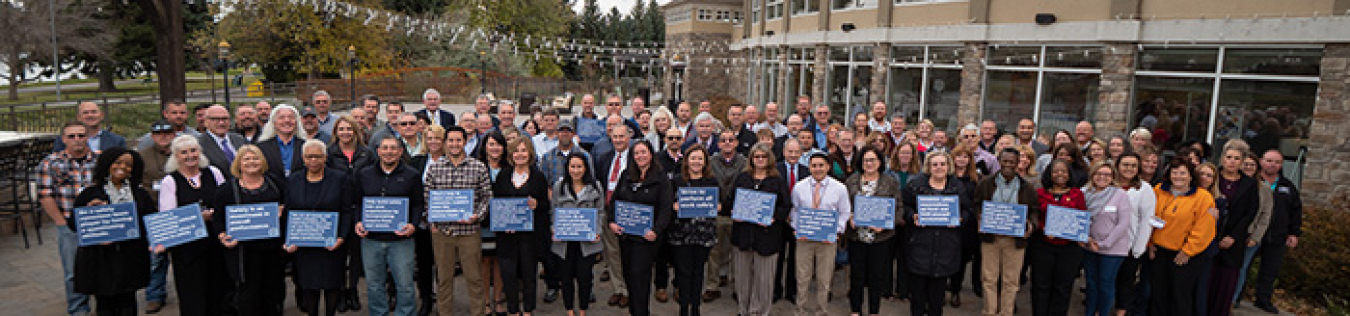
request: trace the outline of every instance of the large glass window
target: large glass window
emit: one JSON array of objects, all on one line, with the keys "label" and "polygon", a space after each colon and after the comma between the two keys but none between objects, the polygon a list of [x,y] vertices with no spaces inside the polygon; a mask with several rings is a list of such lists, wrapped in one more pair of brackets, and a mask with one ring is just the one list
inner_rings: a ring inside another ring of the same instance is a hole
[{"label": "large glass window", "polygon": [[991,119],[1006,130],[1009,126],[1014,126],[1021,118],[1034,118],[1037,88],[1037,73],[1020,71],[990,71],[986,74],[985,93],[985,98],[982,108],[982,118]]},{"label": "large glass window", "polygon": [[1218,48],[1146,48],[1139,52],[1139,64],[1138,69],[1143,70],[1174,71],[1203,72],[1215,72],[1218,58]]},{"label": "large glass window", "polygon": [[907,125],[913,126],[921,119],[929,119],[938,130],[954,129],[956,115],[959,108],[961,76],[961,67],[958,63],[963,51],[961,46],[892,46],[891,51],[887,87],[889,89],[885,99],[893,114],[904,115]]},{"label": "large glass window", "polygon": [[876,7],[877,4],[877,0],[832,0],[832,5],[833,9],[838,10],[850,9],[855,8],[863,8]]},{"label": "large glass window", "polygon": [[1225,50],[1224,73],[1287,75],[1317,76],[1319,72],[1322,53],[1321,49],[1306,49],[1302,48],[1284,49],[1231,48]]},{"label": "large glass window", "polygon": [[1095,120],[1101,69],[1102,48],[1097,46],[1006,46],[996,45],[990,48],[982,114],[982,118],[995,121],[1004,132],[1012,132],[1020,119],[1031,118],[1037,122],[1038,133],[1045,135],[1060,129],[1071,130],[1078,121]]},{"label": "large glass window", "polygon": [[767,19],[774,19],[781,18],[783,15],[784,0],[768,0],[767,7]]},{"label": "large glass window", "polygon": [[1317,82],[1294,82],[1251,80],[1224,80],[1220,92],[1217,122],[1215,126],[1214,147],[1219,148],[1230,139],[1245,139],[1255,152],[1259,153],[1269,149],[1278,149],[1287,156],[1297,155],[1299,146],[1306,146],[1317,92]]},{"label": "large glass window", "polygon": [[842,46],[830,48],[829,57],[831,68],[827,84],[827,104],[831,105],[832,118],[845,122],[849,121],[848,116],[859,109],[863,109],[870,98],[870,87],[872,71],[873,46]]},{"label": "large glass window", "polygon": [[924,118],[931,120],[937,130],[944,130],[955,131],[958,127],[957,115],[960,105],[961,70],[948,68],[930,68],[928,72],[926,101]]},{"label": "large glass window", "polygon": [[[1100,81],[1099,74],[1069,73],[1047,72],[1044,76],[1044,82],[1042,86],[1041,103],[1038,119],[1038,129],[1043,133],[1049,133],[1059,129],[1072,130],[1076,123],[1083,120],[1094,121],[1098,103],[1098,88]],[[1011,125],[1000,126],[1016,126],[1014,121]]]},{"label": "large glass window", "polygon": [[806,14],[815,13],[819,11],[819,0],[792,0],[792,10],[793,14]]},{"label": "large glass window", "polygon": [[908,125],[917,122],[921,108],[924,71],[922,67],[913,67],[903,66],[901,67],[892,67],[889,74],[888,93],[887,103],[892,113],[904,116]]},{"label": "large glass window", "polygon": [[1210,78],[1141,76],[1136,79],[1136,88],[1135,97],[1138,104],[1134,111],[1134,122],[1132,126],[1150,128],[1153,132],[1154,145],[1163,150],[1174,150],[1183,142],[1189,140],[1204,140],[1207,134],[1214,80]]}]

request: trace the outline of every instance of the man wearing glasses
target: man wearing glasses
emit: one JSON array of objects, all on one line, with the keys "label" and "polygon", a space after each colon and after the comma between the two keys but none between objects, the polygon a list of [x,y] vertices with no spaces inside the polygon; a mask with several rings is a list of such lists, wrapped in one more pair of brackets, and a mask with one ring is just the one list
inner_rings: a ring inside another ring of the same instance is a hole
[{"label": "man wearing glasses", "polygon": [[312,100],[313,109],[317,117],[319,125],[319,130],[331,136],[336,121],[335,116],[331,112],[331,97],[327,91],[320,90],[313,93]]},{"label": "man wearing glasses", "polygon": [[[831,120],[830,118],[831,114],[830,109],[825,105],[818,105],[814,111],[814,120],[811,125],[807,125],[807,129],[814,133],[815,139],[819,140],[823,140],[827,139],[827,134]],[[822,150],[828,150],[827,143],[826,141],[818,141],[815,147]]]},{"label": "man wearing glasses", "polygon": [[980,148],[980,128],[972,124],[968,124],[961,129],[959,136],[959,142],[960,146],[967,146],[973,150],[977,170],[981,176],[995,174],[1000,168],[997,158],[991,153]]},{"label": "man wearing glasses", "polygon": [[202,153],[213,166],[221,170],[229,170],[239,147],[246,144],[243,136],[229,131],[230,117],[229,112],[224,106],[216,105],[207,109],[206,114],[207,133],[197,137]]},{"label": "man wearing glasses", "polygon": [[[721,297],[720,287],[728,283],[725,277],[721,271],[722,267],[727,267],[731,259],[731,245],[729,237],[731,232],[732,222],[729,209],[723,209],[719,213],[715,226],[715,233],[719,241],[712,249],[705,268],[705,275],[704,292],[702,298],[703,302],[708,303],[716,300]],[[736,134],[730,129],[725,129],[719,133],[717,147],[719,152],[710,158],[713,175],[717,179],[722,200],[729,200],[734,194],[734,183],[736,178],[749,162],[743,155],[738,153],[736,149],[740,144]]]},{"label": "man wearing glasses", "polygon": [[42,160],[36,171],[38,179],[37,184],[39,199],[42,209],[50,217],[58,232],[58,246],[65,284],[67,309],[68,315],[86,315],[90,313],[89,296],[73,291],[74,262],[78,238],[76,234],[67,224],[77,194],[85,187],[91,185],[97,156],[89,147],[87,139],[89,135],[89,128],[81,122],[71,121],[63,125],[60,142],[66,146],[62,151],[54,152]]}]

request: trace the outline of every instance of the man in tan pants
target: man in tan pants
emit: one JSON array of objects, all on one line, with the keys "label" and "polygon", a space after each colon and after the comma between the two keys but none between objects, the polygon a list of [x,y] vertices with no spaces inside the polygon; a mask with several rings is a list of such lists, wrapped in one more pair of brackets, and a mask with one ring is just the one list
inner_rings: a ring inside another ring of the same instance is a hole
[{"label": "man in tan pants", "polygon": [[[797,237],[795,265],[797,280],[798,299],[796,316],[817,315],[828,315],[826,307],[830,293],[836,255],[838,248],[836,242],[810,240]],[[809,162],[810,177],[797,182],[791,193],[794,208],[789,218],[797,219],[801,209],[807,208],[831,211],[835,214],[835,235],[842,234],[846,226],[850,222],[852,208],[848,191],[844,184],[828,176],[831,164],[824,153],[817,153],[810,157]],[[814,279],[816,287],[813,303],[809,291]],[[800,229],[797,221],[789,221],[795,231]]]},{"label": "man in tan pants", "polygon": [[619,239],[613,231],[608,229],[602,229],[601,239],[604,245],[603,251],[605,264],[609,267],[610,283],[613,289],[614,293],[608,301],[608,305],[613,306],[627,307],[628,293],[622,269],[621,257]]},{"label": "man in tan pants", "polygon": [[485,315],[486,298],[481,270],[482,241],[479,222],[487,212],[492,195],[488,167],[483,163],[464,154],[464,146],[466,138],[464,129],[451,125],[446,134],[447,158],[430,162],[423,180],[426,191],[450,189],[466,189],[474,191],[474,211],[468,220],[459,222],[432,222],[432,239],[437,275],[437,311],[439,315],[454,315],[453,308],[455,268],[457,263],[462,267],[465,284],[469,291],[468,299],[470,315]]},{"label": "man in tan pants", "polygon": [[[984,292],[984,302],[983,315],[1013,315],[1014,305],[1019,288],[1021,271],[1027,243],[1025,236],[1020,237],[1006,236],[981,233],[981,279]],[[1002,203],[1027,205],[1027,218],[1038,218],[1036,205],[1037,200],[1033,185],[1021,178],[1013,168],[1001,168],[997,174],[986,177],[977,184],[975,195],[977,201],[988,201]],[[1004,166],[1015,166],[1020,156],[1014,149],[998,153],[998,162]],[[1030,234],[1029,224],[1025,231]]]}]

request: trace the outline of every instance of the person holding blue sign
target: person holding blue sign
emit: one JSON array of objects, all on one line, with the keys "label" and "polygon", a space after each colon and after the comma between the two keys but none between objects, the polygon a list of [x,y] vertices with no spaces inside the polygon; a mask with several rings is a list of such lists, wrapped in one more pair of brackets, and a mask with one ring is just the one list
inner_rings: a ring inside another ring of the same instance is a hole
[{"label": "person holding blue sign", "polygon": [[[768,315],[771,309],[775,269],[778,255],[784,250],[787,227],[786,223],[791,209],[789,198],[777,198],[773,206],[772,219],[767,225],[752,222],[737,220],[733,223],[730,241],[734,249],[736,289],[739,315]],[[767,193],[782,197],[790,196],[786,179],[778,173],[771,144],[756,144],[750,148],[750,158],[744,170],[736,176],[733,187]],[[727,142],[730,133],[724,131],[721,136],[724,143],[735,144],[735,141]],[[729,204],[736,195],[730,194],[725,197],[724,205]]]},{"label": "person holding blue sign", "polygon": [[[227,231],[227,215],[226,206],[268,203],[284,204],[284,188],[277,184],[267,175],[268,163],[261,149],[254,145],[244,145],[239,148],[239,152],[231,166],[232,180],[216,190],[213,196],[207,199],[206,208],[223,211],[214,212],[210,225],[212,234],[226,247],[225,258],[228,273],[237,285],[234,304],[239,314],[258,315],[280,315],[282,303],[285,297],[285,268],[286,254],[282,247],[282,239],[276,238],[242,241],[236,240]],[[279,209],[277,213],[280,217],[283,212]]]},{"label": "person holding blue sign", "polygon": [[[852,207],[847,188],[841,183],[830,176],[831,159],[823,154],[815,154],[810,157],[809,169],[812,177],[798,181],[791,194],[794,207],[789,218],[793,219],[789,223],[797,233],[795,270],[797,278],[797,292],[800,297],[796,314],[800,316],[825,314],[829,296],[837,249],[837,235],[843,233],[851,218]],[[833,214],[834,224],[820,228],[820,234],[828,236],[820,240],[806,237],[804,233],[807,229],[802,219],[807,208]],[[807,294],[813,279],[817,290],[814,304],[809,304],[810,298]]]},{"label": "person holding blue sign", "polygon": [[[598,240],[600,224],[606,222],[601,212],[596,212],[595,226],[597,239],[590,241],[565,241],[553,240],[550,246],[550,250],[559,264],[557,265],[563,301],[568,316],[584,316],[590,304],[589,298],[593,295],[593,281],[592,268],[596,261],[596,257],[603,249],[603,244]],[[589,163],[589,157],[583,152],[573,152],[567,156],[567,171],[553,187],[552,211],[562,208],[580,208],[600,210],[604,208],[604,189],[594,180]]]},{"label": "person holding blue sign", "polygon": [[538,255],[542,249],[546,240],[551,210],[549,199],[549,185],[543,173],[535,167],[536,156],[531,143],[528,139],[522,138],[509,142],[506,153],[510,166],[498,174],[492,186],[493,198],[526,198],[530,210],[533,214],[533,229],[529,231],[499,231],[497,243],[498,261],[502,276],[508,313],[530,315],[536,308]]},{"label": "person holding blue sign", "polygon": [[[681,316],[700,316],[701,299],[699,295],[704,284],[705,269],[711,249],[718,241],[716,234],[716,216],[712,217],[678,218],[672,225],[668,239],[673,251],[677,300],[679,304]],[[700,144],[694,144],[684,152],[678,175],[673,181],[676,188],[695,187],[716,187],[720,184],[713,175],[709,161],[710,155],[707,149]],[[674,211],[679,212],[679,205],[678,201],[672,205]],[[713,197],[718,202],[720,210],[720,197]],[[681,297],[678,293],[685,293]]]},{"label": "person holding blue sign", "polygon": [[[1034,314],[1062,315],[1067,314],[1071,298],[1073,284],[1077,277],[1083,255],[1083,249],[1071,240],[1047,236],[1045,230],[1048,213],[1047,207],[1052,205],[1082,211],[1086,209],[1086,201],[1081,190],[1077,187],[1072,186],[1072,166],[1076,163],[1063,159],[1056,159],[1051,162],[1042,178],[1042,187],[1037,190],[1038,200],[1041,213],[1036,219],[1034,235],[1031,241],[1032,250],[1027,263],[1031,266],[1032,284],[1032,308]],[[1061,148],[1071,145],[1060,145]]]},{"label": "person holding blue sign", "polygon": [[[437,284],[436,295],[436,308],[439,315],[452,315],[455,290],[456,263],[462,267],[462,273],[468,290],[467,301],[471,315],[485,315],[487,304],[496,300],[485,300],[484,291],[488,286],[482,277],[492,275],[483,273],[483,269],[489,266],[484,259],[485,249],[488,245],[483,234],[482,220],[488,211],[492,193],[489,165],[485,162],[470,156],[464,151],[464,145],[469,136],[462,127],[452,126],[446,129],[446,159],[433,162],[427,168],[427,174],[420,183],[411,186],[428,190],[473,190],[473,211],[468,220],[457,222],[431,222],[433,250],[435,256]],[[500,133],[493,133],[492,142],[500,141]],[[425,201],[421,192],[413,201]],[[485,139],[480,148],[489,145]]]},{"label": "person holding blue sign", "polygon": [[[137,311],[136,292],[150,283],[150,253],[144,230],[138,227],[139,233],[135,238],[78,247],[76,253],[74,267],[74,288],[76,292],[94,296],[97,315],[135,315]],[[74,208],[134,203],[136,216],[133,220],[133,226],[140,216],[155,212],[155,203],[150,194],[141,186],[144,164],[138,153],[119,147],[105,149],[98,159],[93,174],[93,184],[83,190],[75,197]],[[70,229],[82,235],[78,213],[72,220],[66,221]]]},{"label": "person holding blue sign", "polygon": [[[211,238],[203,238],[167,249],[172,264],[180,315],[219,315],[224,313],[229,305],[226,299],[234,289],[234,285],[226,273],[224,254],[225,249],[218,241]],[[219,187],[225,184],[227,179],[220,169],[210,165],[205,156],[201,154],[201,148],[197,138],[187,135],[176,137],[170,144],[171,156],[165,166],[170,173],[161,180],[158,204],[161,212],[196,203],[202,203],[208,197],[213,196]],[[201,208],[201,215],[205,221],[212,222],[215,211],[209,208]],[[162,247],[154,247],[154,252],[163,252]]]},{"label": "person holding blue sign", "polygon": [[[861,208],[858,198],[863,197],[889,198],[893,201],[894,208],[889,210],[894,221],[892,228],[860,226],[851,219],[846,235],[849,241],[847,245],[850,260],[849,287],[849,301],[851,310],[854,316],[863,313],[864,295],[868,304],[868,314],[875,315],[879,313],[882,294],[890,292],[891,276],[892,269],[890,265],[894,240],[898,229],[905,223],[901,203],[901,185],[897,178],[884,173],[885,157],[879,148],[869,146],[859,150],[859,158],[854,159],[854,170],[859,170],[845,181],[849,196],[856,197],[852,205]],[[854,211],[855,219],[861,211]]]},{"label": "person holding blue sign", "polygon": [[673,190],[663,168],[655,159],[656,150],[646,140],[635,143],[629,151],[628,166],[623,172],[613,193],[613,202],[621,201],[644,205],[653,206],[651,228],[642,234],[626,234],[615,219],[616,208],[613,203],[609,205],[606,216],[609,223],[609,228],[620,238],[622,269],[630,295],[629,314],[636,316],[650,315],[648,303],[651,298],[652,278],[653,267],[657,249],[656,241],[659,236],[664,235],[672,217]]},{"label": "person holding blue sign", "polygon": [[1132,245],[1131,232],[1136,221],[1132,206],[1125,191],[1115,186],[1116,170],[1111,164],[1100,163],[1090,169],[1090,183],[1083,189],[1087,205],[1087,210],[1093,214],[1083,264],[1087,282],[1087,296],[1086,303],[1088,315],[1113,316],[1116,276]]},{"label": "person holding blue sign", "polygon": [[[1020,277],[1024,262],[1028,236],[1032,229],[1027,220],[1029,218],[1039,218],[1038,199],[1034,185],[1019,175],[1016,167],[1022,154],[1015,149],[1006,149],[998,154],[998,165],[1009,167],[1000,168],[997,173],[986,177],[976,185],[974,196],[976,201],[1020,205],[1025,207],[1026,211],[1022,219],[1022,236],[999,235],[985,232],[980,232],[982,259],[980,268],[984,298],[984,306],[982,311],[983,315],[1013,315],[1015,308],[1015,300],[1021,284]],[[982,223],[985,215],[981,211],[974,223]]]},{"label": "person holding blue sign", "polygon": [[[405,150],[400,140],[396,138],[384,138],[377,146],[378,164],[365,167],[357,172],[360,197],[399,197],[408,199],[407,221],[394,232],[368,232],[360,220],[355,223],[354,231],[361,239],[362,262],[365,269],[369,310],[372,315],[385,315],[391,312],[396,315],[413,315],[416,305],[414,290],[415,243],[412,237],[416,227],[424,217],[423,213],[425,201],[421,174],[403,162]],[[395,306],[390,306],[386,286],[390,274],[396,293]]]},{"label": "person holding blue sign", "polygon": [[909,234],[908,247],[905,258],[909,274],[911,302],[910,309],[912,315],[942,315],[944,293],[948,279],[957,272],[961,263],[961,234],[959,224],[951,226],[931,226],[919,224],[919,196],[956,196],[958,204],[957,209],[947,211],[959,214],[959,218],[968,218],[972,213],[971,193],[965,190],[951,171],[952,157],[945,151],[931,151],[923,161],[923,172],[907,184],[902,191],[902,200],[905,210],[905,218],[912,220]]},{"label": "person holding blue sign", "polygon": [[303,211],[339,213],[335,244],[324,248],[301,248],[295,245],[286,245],[286,251],[294,254],[295,283],[300,290],[299,305],[311,315],[319,315],[319,302],[321,295],[324,300],[324,315],[335,315],[340,303],[344,303],[341,292],[346,270],[346,250],[343,238],[351,228],[357,201],[354,187],[342,171],[326,168],[328,148],[320,141],[312,139],[305,141],[302,147],[302,157],[305,172],[292,173],[287,180],[285,194],[288,208]]}]

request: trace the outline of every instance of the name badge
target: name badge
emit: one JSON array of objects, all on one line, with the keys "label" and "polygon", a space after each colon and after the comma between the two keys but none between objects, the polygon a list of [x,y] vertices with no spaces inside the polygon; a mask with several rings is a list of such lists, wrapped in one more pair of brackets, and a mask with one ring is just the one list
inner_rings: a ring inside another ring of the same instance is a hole
[{"label": "name badge", "polygon": [[1290,194],[1290,188],[1288,187],[1279,187],[1278,189],[1279,193],[1286,194]]},{"label": "name badge", "polygon": [[1150,225],[1156,229],[1161,229],[1165,227],[1165,221],[1160,218],[1156,216],[1150,216],[1149,223],[1150,221]]},{"label": "name badge", "polygon": [[1113,213],[1117,212],[1117,207],[1115,206],[1107,206],[1104,208],[1104,212],[1109,213]]}]

